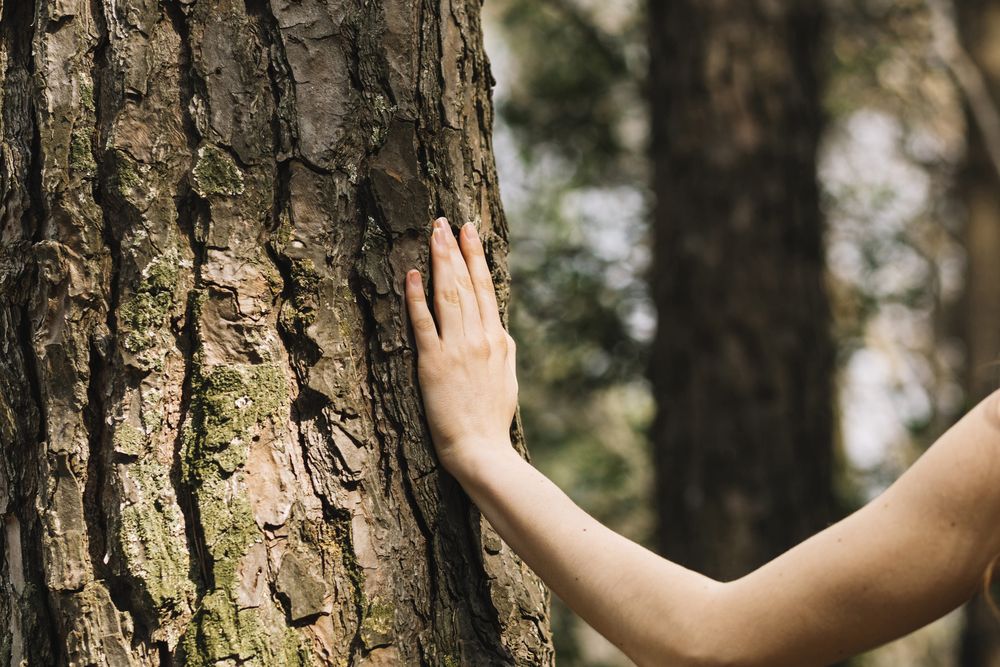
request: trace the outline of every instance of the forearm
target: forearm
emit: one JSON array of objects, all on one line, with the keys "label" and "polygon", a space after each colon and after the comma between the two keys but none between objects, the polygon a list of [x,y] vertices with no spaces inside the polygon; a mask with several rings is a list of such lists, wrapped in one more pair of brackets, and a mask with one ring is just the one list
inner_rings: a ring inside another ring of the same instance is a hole
[{"label": "forearm", "polygon": [[574,611],[639,664],[696,664],[703,645],[696,639],[700,630],[698,619],[704,618],[722,584],[663,559],[603,526],[572,502],[560,489],[511,449],[500,455],[494,452],[457,466],[454,472],[468,493],[499,534]]},{"label": "forearm", "polygon": [[463,226],[461,249],[443,218],[436,222],[431,245],[434,276],[434,317],[428,308],[419,272],[407,273],[406,296],[418,352],[418,371],[428,422],[440,461],[454,474],[503,538],[575,611],[640,664],[701,665],[705,664],[793,666],[824,664],[912,630],[968,598],[1000,547],[1000,393],[994,395],[958,423],[877,501],[736,582],[720,584],[660,558],[600,525],[513,451],[506,436],[516,408],[515,344],[502,326],[483,246],[472,225]]},{"label": "forearm", "polygon": [[667,561],[605,528],[573,503],[556,486],[507,447],[467,448],[486,453],[452,469],[464,487],[502,537],[572,609],[639,664],[804,666],[828,664],[903,635],[951,610],[971,595],[1000,547],[996,533],[998,498],[995,481],[1000,465],[999,393],[968,415],[880,498],[736,582],[719,583]]}]

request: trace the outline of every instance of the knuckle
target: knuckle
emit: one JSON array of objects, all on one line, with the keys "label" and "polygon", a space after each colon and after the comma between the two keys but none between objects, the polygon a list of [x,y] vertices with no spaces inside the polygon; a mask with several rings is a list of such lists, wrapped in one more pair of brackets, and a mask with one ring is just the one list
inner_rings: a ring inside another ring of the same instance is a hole
[{"label": "knuckle", "polygon": [[478,337],[470,340],[469,343],[469,348],[472,353],[478,357],[483,358],[488,357],[492,351],[492,347],[488,339],[484,337]]},{"label": "knuckle", "polygon": [[435,328],[433,319],[427,316],[421,316],[423,317],[413,318],[413,324],[414,328],[422,332],[429,332]]},{"label": "knuckle", "polygon": [[457,278],[457,283],[460,288],[467,290],[472,290],[473,286],[472,282],[469,276],[460,274]]},{"label": "knuckle", "polygon": [[441,290],[440,297],[444,303],[452,305],[457,305],[460,301],[459,293],[456,287],[449,287]]},{"label": "knuckle", "polygon": [[488,274],[484,276],[478,276],[474,282],[477,289],[483,292],[488,296],[492,296],[495,294],[491,278],[490,278]]},{"label": "knuckle", "polygon": [[490,342],[498,351],[502,352],[506,352],[509,348],[507,336],[501,333],[493,335]]}]

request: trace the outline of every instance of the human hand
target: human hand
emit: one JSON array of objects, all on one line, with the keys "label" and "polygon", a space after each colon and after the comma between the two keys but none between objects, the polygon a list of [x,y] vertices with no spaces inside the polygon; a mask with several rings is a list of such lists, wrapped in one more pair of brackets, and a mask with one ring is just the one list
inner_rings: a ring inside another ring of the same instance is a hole
[{"label": "human hand", "polygon": [[474,225],[468,223],[461,228],[459,245],[445,217],[435,220],[431,240],[434,318],[428,308],[420,273],[413,269],[406,276],[406,301],[416,341],[418,376],[430,430],[440,461],[455,476],[461,478],[483,455],[512,452],[509,433],[517,402],[517,382],[515,372],[515,344],[502,325],[490,272],[486,262],[482,244]]}]

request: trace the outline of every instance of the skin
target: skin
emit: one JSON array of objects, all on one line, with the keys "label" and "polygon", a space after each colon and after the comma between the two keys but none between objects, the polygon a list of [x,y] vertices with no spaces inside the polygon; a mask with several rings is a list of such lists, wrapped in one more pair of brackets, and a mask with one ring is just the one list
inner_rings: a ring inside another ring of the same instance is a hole
[{"label": "skin", "polygon": [[503,328],[482,245],[472,224],[466,224],[456,240],[446,219],[435,220],[431,243],[433,316],[418,271],[407,273],[405,294],[418,352],[418,375],[431,434],[442,465],[456,478],[501,536],[570,607],[639,665],[753,665],[782,666],[827,665],[909,633],[959,606],[978,591],[1000,548],[1000,392],[991,395],[961,419],[885,492],[861,509],[738,580],[722,583],[670,562],[606,528],[583,511],[512,448],[508,433],[516,405],[515,344]]}]

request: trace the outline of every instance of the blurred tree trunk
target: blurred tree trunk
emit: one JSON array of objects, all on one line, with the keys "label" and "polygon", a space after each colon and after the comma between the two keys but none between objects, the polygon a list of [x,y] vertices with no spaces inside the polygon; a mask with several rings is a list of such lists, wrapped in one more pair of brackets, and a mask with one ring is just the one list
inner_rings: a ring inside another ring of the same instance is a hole
[{"label": "blurred tree trunk", "polygon": [[[968,147],[965,164],[958,177],[959,194],[966,205],[966,221],[964,239],[968,264],[964,309],[964,338],[967,351],[966,389],[970,406],[1000,387],[1000,254],[1000,179],[984,145],[984,139],[971,115],[968,122]],[[957,4],[959,25],[965,47],[987,82],[995,105],[1000,104],[1000,0],[960,0]],[[1000,667],[1000,625],[983,597],[979,596],[966,607],[966,627],[962,642],[961,664],[966,667]]]},{"label": "blurred tree trunk", "polygon": [[3,160],[0,166],[0,505],[4,522],[0,568],[0,664],[147,665],[155,664],[532,665],[552,663],[545,590],[438,468],[425,430],[399,289],[406,268],[425,263],[428,222],[438,213],[481,224],[501,285],[505,286],[506,223],[499,205],[491,144],[490,72],[482,47],[478,2],[322,0],[6,0],[0,22]]},{"label": "blurred tree trunk", "polygon": [[826,525],[832,509],[833,354],[824,281],[823,227],[815,175],[817,146],[822,123],[817,53],[822,35],[821,3],[792,0],[705,2],[649,2],[654,189],[656,197],[653,293],[660,317],[650,367],[658,409],[652,436],[657,478],[658,539],[663,553],[685,565],[724,579],[740,576]]}]

